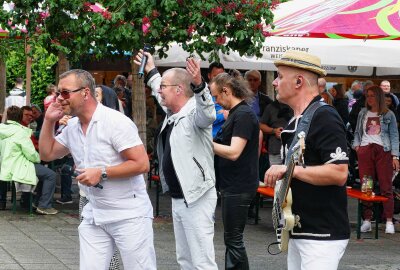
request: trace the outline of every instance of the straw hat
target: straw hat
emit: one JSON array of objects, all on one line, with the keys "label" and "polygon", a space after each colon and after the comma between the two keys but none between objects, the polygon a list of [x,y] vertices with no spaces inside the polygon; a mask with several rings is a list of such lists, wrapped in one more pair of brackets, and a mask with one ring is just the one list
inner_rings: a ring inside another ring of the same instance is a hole
[{"label": "straw hat", "polygon": [[278,60],[274,61],[275,66],[288,66],[302,69],[310,71],[317,74],[321,77],[326,76],[326,72],[323,68],[322,70],[321,62],[320,58],[316,56],[303,52],[294,50],[290,50],[285,52],[280,60]]}]

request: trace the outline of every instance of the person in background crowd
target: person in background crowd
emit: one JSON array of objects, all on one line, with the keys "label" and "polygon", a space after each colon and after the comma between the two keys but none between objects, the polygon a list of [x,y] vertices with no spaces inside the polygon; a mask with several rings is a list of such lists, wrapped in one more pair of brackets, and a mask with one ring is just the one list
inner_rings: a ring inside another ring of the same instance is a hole
[{"label": "person in background crowd", "polygon": [[333,106],[333,98],[331,94],[325,89],[321,94],[320,92],[320,95],[325,103],[329,104],[329,105]]},{"label": "person in background crowd", "polygon": [[[392,181],[393,171],[399,172],[399,139],[397,123],[394,113],[386,107],[384,93],[380,87],[376,86],[371,86],[366,91],[366,107],[361,110],[358,116],[357,124],[354,135],[353,149],[357,152],[360,178],[365,175],[373,177],[374,181],[378,180],[381,195],[387,197],[389,201],[383,202],[384,214],[386,218],[386,226],[385,233],[394,234],[395,232],[394,226],[392,221],[393,215],[394,204],[392,188]],[[367,208],[364,211],[364,220],[360,228],[361,232],[371,231],[371,221],[372,213],[371,209]]]},{"label": "person in background crowd", "polygon": [[202,79],[200,69],[200,62],[192,58],[187,58],[186,69],[178,68],[173,68],[164,72],[162,77],[156,69],[153,56],[149,53],[141,50],[133,61],[139,66],[144,52],[148,59],[145,69],[147,85],[151,87],[152,93],[163,107],[167,114],[162,126],[156,146],[159,163],[159,173],[162,186],[164,192],[168,191],[172,199],[172,211],[176,248],[177,261],[181,269],[205,269],[210,270],[217,269],[213,242],[214,232],[214,217],[217,198],[215,186],[215,176],[212,143],[212,124],[216,117],[214,104],[206,83]]},{"label": "person in background crowd", "polygon": [[[213,101],[215,105],[216,115],[216,119],[213,124],[212,135],[214,139],[217,133],[221,128],[227,117],[229,113],[230,112],[224,109],[221,106],[215,102],[215,98],[213,96]],[[208,72],[208,79],[210,83],[214,77],[215,78],[217,75],[225,72],[224,66],[220,63],[216,62],[214,62],[209,65]]]},{"label": "person in background crowd", "polygon": [[[75,178],[79,181],[80,187],[88,198],[88,203],[84,206],[82,214],[83,220],[79,226],[80,258],[80,269],[90,270],[107,269],[116,246],[120,252],[123,263],[125,269],[156,269],[156,260],[153,241],[153,231],[152,226],[153,210],[147,193],[143,174],[149,171],[149,160],[134,123],[122,114],[97,102],[95,95],[95,85],[93,77],[89,72],[78,69],[73,69],[60,75],[58,87],[57,102],[51,104],[46,113],[39,142],[41,158],[46,161],[58,159],[71,152],[78,172],[81,173]],[[76,116],[68,121],[68,124],[58,136],[54,137],[54,126],[64,115],[71,115]]]},{"label": "person in background crowd", "polygon": [[399,107],[396,107],[395,102],[395,100],[393,96],[389,93],[385,93],[385,103],[388,109],[392,111],[395,114],[397,122],[399,123],[400,122]]},{"label": "person in background crowd", "polygon": [[[56,176],[55,172],[44,166],[40,162],[39,155],[32,141],[28,139],[32,137],[32,130],[22,124],[25,117],[25,123],[31,119],[32,112],[28,106],[21,108],[16,106],[12,106],[7,109],[7,120],[6,124],[2,124],[0,139],[1,143],[1,153],[2,159],[0,173],[1,171],[0,179],[11,181],[15,181],[22,184],[28,184],[33,187],[37,185],[36,176],[40,182],[36,188],[37,192],[33,203],[37,213],[45,215],[53,215],[59,212],[52,207],[52,202],[56,184]],[[33,191],[32,188],[27,189],[21,187],[22,194],[21,197],[21,206],[25,208],[29,208],[29,193]],[[26,170],[22,170],[19,168],[26,168]]]},{"label": "person in background crowd", "polygon": [[343,121],[345,126],[346,126],[349,120],[348,101],[349,100],[345,97],[343,85],[341,84],[335,84],[330,90],[329,88],[329,93],[333,96],[334,100],[333,101],[333,105],[338,112]]},{"label": "person in background crowd", "polygon": [[[277,100],[290,106],[294,112],[294,116],[281,134],[283,148],[285,152],[286,164],[291,157],[289,151],[293,151],[292,145],[296,132],[299,127],[304,131],[303,122],[309,120],[309,129],[305,139],[304,167],[300,164],[295,166],[291,183],[292,201],[292,211],[296,218],[295,226],[290,232],[287,261],[289,270],[299,269],[308,270],[322,269],[327,270],[333,270],[338,268],[338,264],[344,253],[350,237],[350,227],[347,210],[346,182],[348,174],[348,161],[345,128],[339,115],[333,107],[320,103],[320,99],[317,81],[318,77],[325,76],[326,72],[322,68],[320,59],[316,56],[303,52],[290,50],[285,52],[280,60],[275,61],[278,71],[278,75],[273,84],[277,92]],[[267,186],[275,186],[276,181],[283,178],[288,165],[273,165],[266,172],[264,180]]]},{"label": "person in background crowd", "polygon": [[115,87],[114,90],[117,96],[118,100],[118,111],[124,114],[127,109],[126,108],[126,100],[124,96],[124,92],[123,88],[119,87]]},{"label": "person in background crowd", "polygon": [[118,110],[118,106],[119,106],[118,102],[118,98],[116,92],[112,89],[104,85],[97,85],[95,89],[96,96],[96,100],[101,103],[105,106],[115,110]]},{"label": "person in background crowd", "polygon": [[365,97],[365,93],[368,88],[374,85],[372,81],[368,80],[364,82],[363,87],[363,91],[357,91],[355,94],[356,101],[353,105],[351,110],[349,114],[349,121],[353,134],[356,127],[358,115],[361,110],[361,109],[365,107],[366,98]]},{"label": "person in background crowd", "polygon": [[56,101],[56,95],[57,87],[55,85],[51,84],[49,84],[46,89],[46,91],[47,95],[43,101],[44,109],[44,111],[46,111],[50,104]]},{"label": "person in background crowd", "polygon": [[266,134],[268,139],[267,146],[268,153],[270,165],[279,165],[283,164],[283,156],[281,153],[281,133],[287,125],[289,121],[293,116],[293,111],[290,107],[285,104],[281,103],[277,100],[275,100],[266,107],[263,115],[260,121],[260,129]]},{"label": "person in background crowd", "polygon": [[23,87],[24,81],[21,77],[17,77],[15,81],[15,85],[13,89],[11,90],[10,90],[9,94],[6,98],[5,103],[5,110],[9,107],[14,105],[20,107],[25,106],[26,104],[26,93]]},{"label": "person in background crowd", "polygon": [[132,74],[129,74],[127,77],[127,83],[126,87],[132,92],[132,82],[133,84],[132,78]]},{"label": "person in background crowd", "polygon": [[385,93],[392,95],[395,101],[395,106],[398,107],[400,103],[398,98],[395,94],[391,93],[391,85],[389,81],[385,80],[384,80],[380,83],[380,87],[383,91]]},{"label": "person in background crowd", "polygon": [[36,123],[34,131],[34,135],[38,140],[39,136],[43,122],[44,117],[41,108],[37,105],[35,104],[31,104],[33,120]]},{"label": "person in background crowd", "polygon": [[124,110],[124,114],[131,119],[132,119],[132,91],[127,88],[127,80],[125,76],[121,75],[117,75],[114,80],[114,89],[115,91],[118,87],[119,88],[123,90],[123,96],[120,98],[123,98]]},{"label": "person in background crowd", "polygon": [[352,109],[352,107],[356,101],[356,99],[354,96],[356,92],[362,91],[362,85],[359,80],[355,80],[351,85],[351,87],[345,94],[348,100],[348,110],[351,111]]},{"label": "person in background crowd", "polygon": [[318,86],[319,92],[320,94],[326,91],[324,90],[327,90],[326,87],[326,80],[323,78],[318,78]]},{"label": "person in background crowd", "polygon": [[259,71],[255,70],[251,70],[246,72],[244,77],[247,81],[249,83],[250,89],[253,93],[254,95],[254,99],[251,103],[251,105],[258,118],[259,119],[260,119],[263,113],[266,106],[272,102],[272,100],[265,94],[260,91],[261,81],[261,74]]},{"label": "person in background crowd", "polygon": [[257,117],[246,101],[251,100],[253,93],[249,90],[247,85],[244,80],[235,78],[226,73],[223,73],[216,76],[210,83],[211,92],[217,103],[225,109],[230,111],[229,115],[223,126],[214,139],[214,145],[216,177],[221,192],[222,204],[222,216],[224,228],[224,242],[226,247],[225,258],[225,269],[240,269],[244,270],[249,269],[248,259],[243,239],[243,233],[247,219],[248,209],[256,193],[259,181],[258,170],[258,149],[259,125]]}]

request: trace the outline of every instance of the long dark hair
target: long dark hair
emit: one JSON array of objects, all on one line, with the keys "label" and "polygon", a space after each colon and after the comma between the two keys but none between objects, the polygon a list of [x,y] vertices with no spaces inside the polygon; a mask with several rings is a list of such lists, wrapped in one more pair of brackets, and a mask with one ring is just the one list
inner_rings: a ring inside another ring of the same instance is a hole
[{"label": "long dark hair", "polygon": [[247,82],[243,78],[239,77],[237,78],[232,76],[227,73],[220,73],[222,74],[218,74],[215,78],[214,77],[210,84],[214,83],[220,93],[222,92],[223,88],[223,87],[227,87],[232,90],[232,95],[237,98],[244,100],[248,103],[253,101],[254,94],[250,89]]},{"label": "long dark hair", "polygon": [[[385,98],[383,90],[378,86],[377,85],[373,85],[367,89],[365,94],[367,97],[368,93],[368,92],[372,92],[375,96],[376,104],[377,102],[378,111],[378,115],[382,115],[388,112],[388,110],[387,106],[385,102]],[[367,98],[366,99],[365,105],[368,110],[372,110],[371,106],[368,105]]]}]

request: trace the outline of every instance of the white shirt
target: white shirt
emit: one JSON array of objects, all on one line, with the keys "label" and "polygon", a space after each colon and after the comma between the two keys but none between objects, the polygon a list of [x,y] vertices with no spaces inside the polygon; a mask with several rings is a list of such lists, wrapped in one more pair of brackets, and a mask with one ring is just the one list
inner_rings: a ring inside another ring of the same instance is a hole
[{"label": "white shirt", "polygon": [[361,141],[361,146],[366,146],[366,145],[374,143],[383,146],[383,144],[381,136],[381,129],[379,115],[376,113],[369,111],[368,111],[364,119],[363,126],[364,133],[363,134]]},{"label": "white shirt", "polygon": [[[118,165],[125,161],[120,154],[121,151],[142,144],[137,128],[133,122],[124,115],[117,111],[104,106],[99,102],[90,122],[85,136],[82,131],[80,122],[77,117],[73,118],[68,121],[68,125],[61,134],[56,137],[57,141],[69,149],[73,157],[77,169],[113,166]],[[151,203],[147,193],[143,175],[140,175],[127,178],[111,179],[101,182],[103,189],[81,185],[80,186],[90,202],[83,209],[82,216],[86,219],[98,225],[116,222],[121,220],[139,217],[153,217],[153,211]]]}]

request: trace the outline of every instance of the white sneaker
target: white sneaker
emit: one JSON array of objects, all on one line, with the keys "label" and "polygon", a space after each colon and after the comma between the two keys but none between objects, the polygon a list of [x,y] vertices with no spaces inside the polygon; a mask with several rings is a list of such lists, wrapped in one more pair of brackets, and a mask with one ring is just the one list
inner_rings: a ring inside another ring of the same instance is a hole
[{"label": "white sneaker", "polygon": [[360,231],[364,233],[364,232],[368,232],[371,231],[371,222],[367,220],[364,220],[360,228]]},{"label": "white sneaker", "polygon": [[386,225],[385,233],[388,234],[394,234],[395,232],[394,224],[391,222],[387,222]]}]

